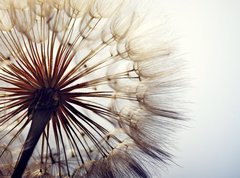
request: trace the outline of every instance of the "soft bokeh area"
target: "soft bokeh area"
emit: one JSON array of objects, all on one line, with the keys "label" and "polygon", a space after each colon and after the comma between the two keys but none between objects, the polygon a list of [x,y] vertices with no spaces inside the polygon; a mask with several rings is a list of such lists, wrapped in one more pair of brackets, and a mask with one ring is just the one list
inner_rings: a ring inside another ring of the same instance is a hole
[{"label": "soft bokeh area", "polygon": [[239,139],[240,135],[240,93],[239,95],[240,87],[239,79],[240,73],[240,20],[240,1],[234,0],[201,0],[187,0],[183,1],[175,0],[155,0],[154,3],[159,5],[154,9],[160,12],[159,8],[164,10],[170,18],[175,29],[179,34],[180,42],[184,50],[185,58],[190,61],[192,82],[191,97],[193,101],[192,110],[192,119],[189,124],[189,129],[180,132],[175,153],[176,157],[175,161],[179,166],[172,165],[168,170],[163,173],[163,178],[240,178],[240,143]]}]

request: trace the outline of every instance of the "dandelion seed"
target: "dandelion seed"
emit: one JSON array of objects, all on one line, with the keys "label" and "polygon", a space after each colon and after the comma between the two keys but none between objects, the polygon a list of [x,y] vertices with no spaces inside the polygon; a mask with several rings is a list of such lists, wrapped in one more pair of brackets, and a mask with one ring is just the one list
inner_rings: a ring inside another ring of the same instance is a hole
[{"label": "dandelion seed", "polygon": [[23,177],[148,177],[152,175],[152,171],[148,167],[154,166],[158,168],[171,160],[171,154],[167,152],[169,135],[174,129],[181,117],[179,110],[175,105],[178,101],[174,94],[181,88],[175,74],[179,70],[179,66],[173,62],[171,43],[161,38],[155,38],[152,31],[140,33],[142,18],[126,3],[133,3],[123,0],[5,0],[0,2],[0,127],[0,176]]}]

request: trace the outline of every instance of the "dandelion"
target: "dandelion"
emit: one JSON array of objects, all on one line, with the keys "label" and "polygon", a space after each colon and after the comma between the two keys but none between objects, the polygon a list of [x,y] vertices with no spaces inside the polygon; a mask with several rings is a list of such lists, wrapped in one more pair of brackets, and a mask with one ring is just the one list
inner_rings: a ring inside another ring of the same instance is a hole
[{"label": "dandelion", "polygon": [[150,177],[153,173],[149,167],[156,167],[159,172],[159,166],[171,162],[171,155],[168,151],[169,134],[173,132],[178,120],[182,120],[176,105],[178,101],[174,94],[181,88],[176,74],[180,68],[173,56],[173,51],[168,40],[154,35],[153,31],[148,29],[142,30],[145,26],[141,24],[142,18],[126,0],[1,0],[0,5],[0,130],[0,176],[23,177]]}]

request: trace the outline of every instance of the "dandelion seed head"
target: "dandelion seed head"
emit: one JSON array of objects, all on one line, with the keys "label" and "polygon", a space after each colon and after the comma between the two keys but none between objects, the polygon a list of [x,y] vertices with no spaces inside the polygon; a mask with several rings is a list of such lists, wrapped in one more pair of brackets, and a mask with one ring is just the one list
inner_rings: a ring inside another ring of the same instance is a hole
[{"label": "dandelion seed head", "polygon": [[175,94],[183,87],[179,84],[180,70],[178,58],[173,55],[175,51],[169,38],[158,27],[153,30],[145,28],[143,17],[139,10],[134,8],[133,2],[124,0],[80,0],[2,0],[0,4],[0,140],[0,176],[47,177],[148,177],[152,174],[147,167],[152,165],[155,160],[157,168],[171,161],[171,155],[168,151],[169,138],[182,118],[181,111],[176,104],[180,102]]}]

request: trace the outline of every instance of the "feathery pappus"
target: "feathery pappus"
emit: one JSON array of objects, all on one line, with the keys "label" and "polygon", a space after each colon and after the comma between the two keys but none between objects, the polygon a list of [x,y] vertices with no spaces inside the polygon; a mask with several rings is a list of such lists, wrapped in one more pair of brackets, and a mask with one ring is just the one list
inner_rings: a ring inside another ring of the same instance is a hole
[{"label": "feathery pappus", "polygon": [[161,25],[155,29],[145,27],[143,20],[143,16],[134,9],[135,4],[141,3],[124,0],[1,0],[0,5],[0,177],[86,177],[101,178],[140,177],[144,178],[153,176],[155,171],[160,174],[162,166],[171,162],[172,157],[168,149],[171,136],[182,119],[181,109],[177,94],[182,89],[179,74],[181,64],[175,56],[171,41],[161,33]]}]

